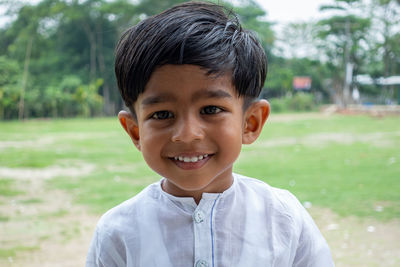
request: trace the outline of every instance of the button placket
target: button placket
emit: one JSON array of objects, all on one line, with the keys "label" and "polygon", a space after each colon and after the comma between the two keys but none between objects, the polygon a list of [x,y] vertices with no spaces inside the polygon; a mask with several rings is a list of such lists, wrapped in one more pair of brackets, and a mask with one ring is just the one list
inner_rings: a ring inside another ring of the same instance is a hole
[{"label": "button placket", "polygon": [[203,222],[205,218],[205,217],[204,213],[200,210],[196,211],[193,215],[193,218],[195,222],[196,223],[198,224]]},{"label": "button placket", "polygon": [[203,260],[198,260],[195,265],[195,267],[208,267],[209,265],[207,261]]},{"label": "button placket", "polygon": [[210,266],[209,262],[211,258],[211,247],[209,217],[210,206],[210,202],[203,199],[201,201],[192,215],[193,219],[194,232],[195,244],[195,258],[194,267],[206,267]]},{"label": "button placket", "polygon": [[214,251],[213,244],[213,240],[212,217],[213,210],[219,195],[218,195],[213,198],[203,198],[192,215],[193,219],[195,251],[194,256],[195,260],[194,265],[196,267],[206,267],[213,266],[213,255]]}]

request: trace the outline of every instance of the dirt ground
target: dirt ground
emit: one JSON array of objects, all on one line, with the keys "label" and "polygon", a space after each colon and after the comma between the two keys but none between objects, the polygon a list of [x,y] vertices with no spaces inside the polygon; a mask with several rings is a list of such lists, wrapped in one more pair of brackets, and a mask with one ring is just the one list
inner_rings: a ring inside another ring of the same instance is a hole
[{"label": "dirt ground", "polygon": [[354,266],[365,267],[392,266],[400,266],[400,221],[396,220],[384,223],[373,219],[362,219],[354,217],[341,218],[328,209],[316,208],[311,207],[309,211],[326,239],[331,249],[336,266],[341,267]]},{"label": "dirt ground", "polygon": [[[14,196],[13,199],[1,197],[0,201],[9,202],[0,206],[0,214],[7,216],[9,220],[0,222],[0,249],[15,249],[17,253],[10,252],[10,256],[0,257],[0,266],[27,266],[36,267],[57,266],[61,267],[84,266],[86,254],[95,225],[99,217],[88,212],[84,206],[72,205],[72,196],[62,191],[47,188],[44,180],[52,178],[50,170],[44,170],[46,174],[43,179],[25,179],[13,172],[14,177],[19,177],[17,185],[25,190],[29,188],[26,194]],[[363,219],[352,217],[342,218],[327,209],[315,207],[307,207],[330,245],[336,266],[400,266],[400,221],[382,222],[371,219]],[[90,170],[90,166],[82,166],[81,173]],[[0,168],[2,175],[8,172],[6,168]],[[54,174],[58,174],[59,168],[53,168]],[[20,174],[30,171],[23,169]],[[64,174],[69,170],[63,170]]]},{"label": "dirt ground", "polygon": [[46,180],[60,174],[83,175],[91,171],[92,166],[82,166],[81,168],[75,169],[56,167],[45,168],[42,173],[33,170],[0,168],[0,175],[4,177],[11,176],[17,180],[17,186],[25,193],[11,197],[0,197],[0,201],[4,204],[0,206],[0,214],[10,219],[0,222],[0,249],[10,251],[8,256],[3,254],[0,258],[0,266],[50,266],[58,266],[62,267],[73,266],[84,266],[85,258],[93,230],[99,216],[91,214],[86,208],[72,203],[72,197],[63,191],[50,189],[46,185]]}]

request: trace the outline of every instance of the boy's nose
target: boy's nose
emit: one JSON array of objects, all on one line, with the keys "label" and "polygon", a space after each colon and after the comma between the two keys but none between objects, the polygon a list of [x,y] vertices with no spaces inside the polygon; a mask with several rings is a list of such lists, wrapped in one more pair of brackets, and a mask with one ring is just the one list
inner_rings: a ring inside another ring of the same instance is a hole
[{"label": "boy's nose", "polygon": [[204,138],[204,133],[203,128],[201,124],[195,116],[194,116],[189,115],[179,119],[176,121],[172,136],[172,141],[175,142],[180,142],[189,143],[196,140],[200,140]]}]

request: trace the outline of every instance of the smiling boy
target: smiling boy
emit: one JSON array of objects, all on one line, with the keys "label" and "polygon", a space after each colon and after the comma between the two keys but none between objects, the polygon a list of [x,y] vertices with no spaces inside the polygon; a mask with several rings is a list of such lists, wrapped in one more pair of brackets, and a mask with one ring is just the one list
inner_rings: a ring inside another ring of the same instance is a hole
[{"label": "smiling boy", "polygon": [[293,195],[286,191],[274,188],[260,181],[233,173],[233,165],[240,153],[242,144],[251,144],[257,139],[269,114],[269,105],[267,101],[257,99],[265,80],[267,63],[263,49],[252,33],[241,28],[236,18],[222,7],[213,4],[193,2],[179,5],[146,19],[124,33],[117,47],[115,69],[120,92],[130,112],[122,111],[117,115],[122,125],[150,168],[163,177],[160,181],[149,186],[136,196],[107,212],[98,223],[87,258],[87,266],[324,266],[334,266],[328,246],[309,215]]}]

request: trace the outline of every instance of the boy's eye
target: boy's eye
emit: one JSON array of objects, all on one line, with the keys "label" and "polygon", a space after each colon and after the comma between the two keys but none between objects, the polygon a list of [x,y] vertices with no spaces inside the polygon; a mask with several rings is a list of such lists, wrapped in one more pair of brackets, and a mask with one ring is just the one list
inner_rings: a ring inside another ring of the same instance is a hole
[{"label": "boy's eye", "polygon": [[159,120],[163,120],[173,118],[173,114],[169,111],[158,111],[156,112],[151,115],[151,119]]},{"label": "boy's eye", "polygon": [[208,115],[212,114],[216,114],[221,112],[224,111],[220,108],[215,106],[207,106],[203,108],[200,112],[202,114]]}]

